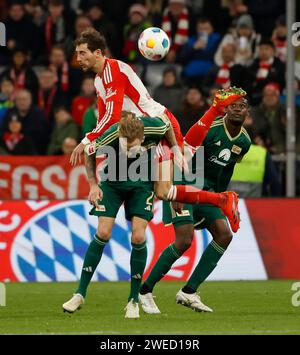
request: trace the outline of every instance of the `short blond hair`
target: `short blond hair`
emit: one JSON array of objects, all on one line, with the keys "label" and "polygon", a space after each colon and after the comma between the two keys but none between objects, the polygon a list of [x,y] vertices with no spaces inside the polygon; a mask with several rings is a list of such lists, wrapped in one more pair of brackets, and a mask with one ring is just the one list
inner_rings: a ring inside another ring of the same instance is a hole
[{"label": "short blond hair", "polygon": [[143,140],[144,136],[144,126],[143,121],[136,117],[136,115],[132,112],[126,111],[122,111],[122,117],[119,124],[119,136],[122,137],[127,138],[127,140],[131,142],[137,139]]}]

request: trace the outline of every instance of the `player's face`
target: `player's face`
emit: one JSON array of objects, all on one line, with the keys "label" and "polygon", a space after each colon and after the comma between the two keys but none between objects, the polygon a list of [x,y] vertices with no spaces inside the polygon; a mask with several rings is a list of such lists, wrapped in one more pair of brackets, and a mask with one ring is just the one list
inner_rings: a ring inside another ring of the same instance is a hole
[{"label": "player's face", "polygon": [[249,109],[248,103],[246,99],[244,98],[240,98],[228,106],[225,110],[226,113],[229,121],[234,125],[242,125],[249,113],[248,111]]},{"label": "player's face", "polygon": [[77,61],[83,71],[87,71],[91,69],[95,66],[98,54],[97,51],[93,52],[91,52],[88,48],[86,42],[85,44],[81,44],[76,47]]}]

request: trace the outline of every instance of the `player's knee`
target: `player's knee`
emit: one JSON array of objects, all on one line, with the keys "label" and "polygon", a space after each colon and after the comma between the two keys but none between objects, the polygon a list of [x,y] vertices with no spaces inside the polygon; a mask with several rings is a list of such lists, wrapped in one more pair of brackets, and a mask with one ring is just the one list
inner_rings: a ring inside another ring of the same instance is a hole
[{"label": "player's knee", "polygon": [[111,229],[107,227],[103,226],[99,226],[97,230],[97,235],[101,238],[105,240],[109,240],[111,235]]},{"label": "player's knee", "polygon": [[182,254],[189,249],[192,243],[193,239],[193,227],[191,228],[185,228],[182,230],[181,231],[180,227],[176,229],[176,233],[175,246],[181,254]]},{"label": "player's knee", "polygon": [[156,184],[155,185],[155,194],[157,198],[163,200],[167,200],[168,198],[168,194],[172,185],[171,184],[170,182],[160,182]]},{"label": "player's knee", "polygon": [[226,249],[228,247],[232,240],[232,234],[230,230],[229,231],[229,227],[228,229],[223,231],[219,233],[217,233],[213,235],[213,239],[222,247]]},{"label": "player's knee", "polygon": [[175,245],[179,252],[182,254],[189,249],[192,243],[192,240],[190,239],[184,239],[186,240],[182,240],[175,242]]},{"label": "player's knee", "polygon": [[131,241],[133,244],[141,244],[145,242],[145,232],[141,233],[143,232],[136,232],[135,234],[133,230],[132,234]]}]

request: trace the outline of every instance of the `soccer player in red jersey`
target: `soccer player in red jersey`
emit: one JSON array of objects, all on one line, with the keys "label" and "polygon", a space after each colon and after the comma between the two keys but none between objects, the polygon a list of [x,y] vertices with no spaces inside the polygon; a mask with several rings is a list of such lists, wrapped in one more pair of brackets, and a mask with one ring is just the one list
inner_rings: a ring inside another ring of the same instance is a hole
[{"label": "soccer player in red jersey", "polygon": [[[87,134],[81,142],[74,150],[70,159],[71,164],[75,165],[80,160],[85,146],[100,136],[113,124],[120,121],[122,111],[134,112],[137,116],[164,117],[169,120],[173,128],[173,133],[166,137],[174,155],[174,161],[179,167],[186,166],[181,151],[183,144],[183,139],[178,122],[172,113],[162,105],[152,99],[142,82],[130,66],[122,61],[105,57],[106,42],[104,37],[94,29],[89,29],[81,33],[75,43],[78,62],[83,71],[91,70],[97,74],[94,82],[98,99],[98,110],[99,114],[95,129]],[[165,146],[161,156],[159,181],[155,182],[155,193],[158,198],[187,203],[207,203],[215,205],[223,209],[232,225],[236,224],[236,210],[238,202],[237,195],[231,192],[223,193],[212,193],[208,191],[203,191],[194,187],[182,185],[173,186],[171,175],[165,181],[161,178],[162,172],[171,171],[170,159],[171,154]],[[193,148],[200,146],[207,133],[210,126],[223,108],[242,95],[229,93],[226,98],[222,97],[216,97],[214,104],[186,136],[186,144]]]}]

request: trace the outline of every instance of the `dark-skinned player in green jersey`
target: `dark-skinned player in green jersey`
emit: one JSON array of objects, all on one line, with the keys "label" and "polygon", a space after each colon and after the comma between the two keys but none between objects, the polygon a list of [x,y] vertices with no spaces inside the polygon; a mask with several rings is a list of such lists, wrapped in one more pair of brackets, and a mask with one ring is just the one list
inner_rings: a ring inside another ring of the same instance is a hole
[{"label": "dark-skinned player in green jersey", "polygon": [[[194,228],[207,228],[213,238],[212,242],[206,248],[196,267],[185,286],[176,294],[176,302],[199,312],[212,312],[212,309],[204,304],[197,293],[198,288],[212,272],[232,240],[232,233],[224,215],[218,207],[210,205],[187,205],[179,206],[174,203],[164,202],[164,209],[163,214],[165,224],[173,224],[175,231],[175,241],[164,250],[141,288],[139,298],[141,304],[144,311],[151,314],[161,313],[153,299],[152,291],[157,282],[170,270],[173,264],[191,245],[194,234]],[[204,190],[217,192],[226,190],[232,175],[236,163],[240,162],[251,146],[251,141],[243,125],[248,113],[248,103],[246,98],[242,97],[225,108],[225,116],[216,118],[203,142],[205,159],[204,164]],[[198,168],[193,165],[193,173]]]}]

